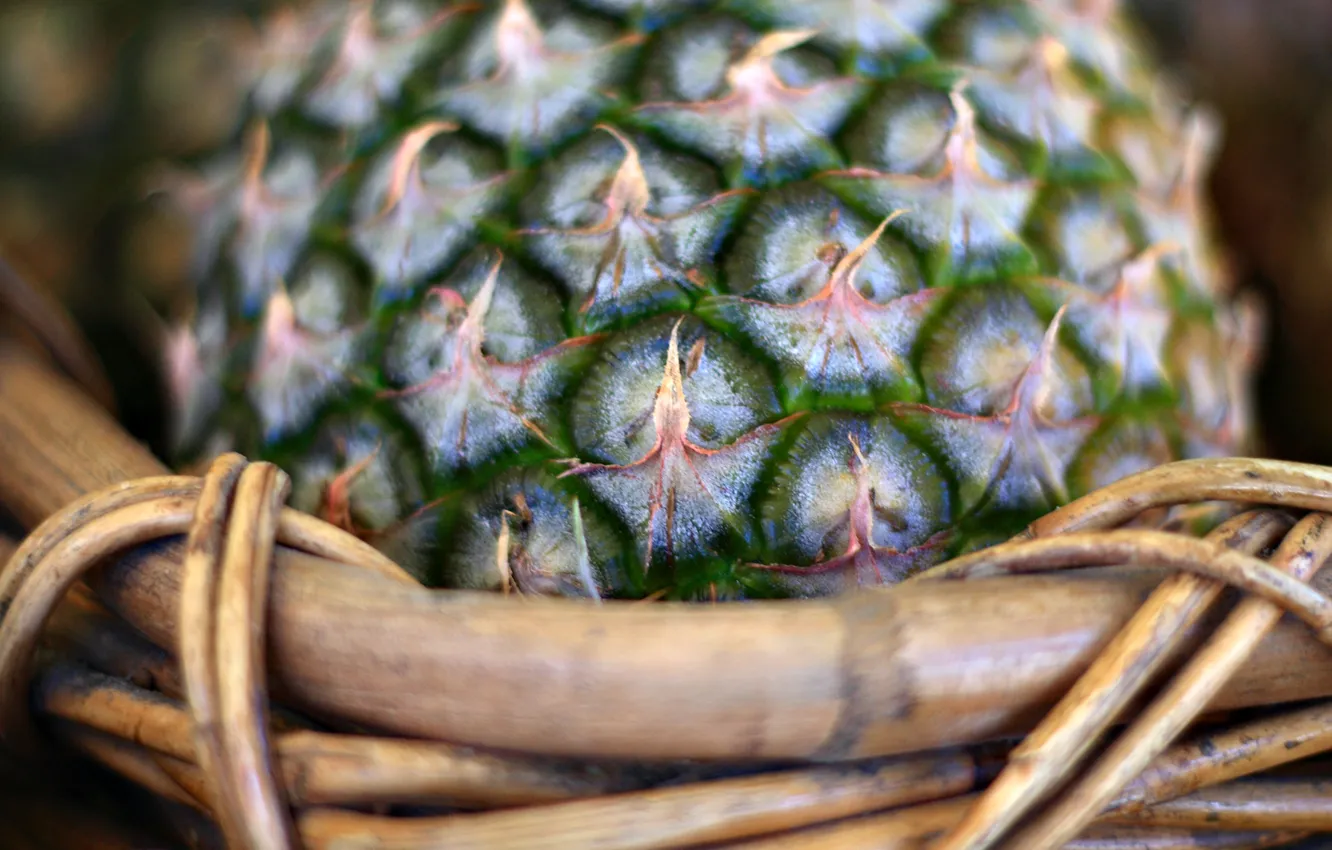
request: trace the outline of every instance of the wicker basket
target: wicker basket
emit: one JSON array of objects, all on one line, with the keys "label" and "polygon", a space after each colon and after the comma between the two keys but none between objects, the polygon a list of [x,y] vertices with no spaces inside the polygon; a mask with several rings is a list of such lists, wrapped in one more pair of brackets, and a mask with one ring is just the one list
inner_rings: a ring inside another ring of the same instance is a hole
[{"label": "wicker basket", "polygon": [[[199,477],[173,475],[114,424],[92,365],[58,318],[27,308],[37,345],[0,340],[0,505],[30,533],[0,546],[0,844],[11,847],[454,848],[1006,848],[1217,848],[1315,846],[1332,830],[1332,797],[1324,784],[1332,738],[1332,583],[1317,575],[1332,548],[1332,470],[1250,458],[1179,462],[1132,477],[1042,518],[1017,539],[955,560],[898,586],[817,601],[708,605],[585,602],[426,590],[364,542],[283,505],[289,483],[280,469],[227,454]],[[72,786],[69,773],[89,766],[130,782]],[[67,814],[30,789],[39,778],[79,805]],[[133,832],[115,813],[140,815]]]}]

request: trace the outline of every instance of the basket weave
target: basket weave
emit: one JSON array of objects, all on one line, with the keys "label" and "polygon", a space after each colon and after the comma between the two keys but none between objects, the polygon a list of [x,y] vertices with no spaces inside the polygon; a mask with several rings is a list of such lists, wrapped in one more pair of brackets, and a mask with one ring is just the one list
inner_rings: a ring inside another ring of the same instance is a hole
[{"label": "basket weave", "polygon": [[[0,340],[0,506],[32,531],[0,548],[0,752],[0,780],[74,753],[130,780],[153,804],[153,825],[181,846],[255,848],[681,848],[1228,848],[1290,846],[1332,831],[1324,755],[1332,746],[1332,601],[1317,573],[1332,553],[1332,469],[1256,459],[1185,460],[1133,476],[1045,516],[1017,539],[959,558],[897,586],[827,600],[714,605],[588,602],[426,590],[366,543],[284,504],[289,481],[276,466],[225,454],[201,476],[170,475],[73,381],[79,356],[52,357]],[[61,822],[66,846],[158,847],[94,819]],[[3,832],[17,822],[0,811],[0,844],[22,847]]]}]

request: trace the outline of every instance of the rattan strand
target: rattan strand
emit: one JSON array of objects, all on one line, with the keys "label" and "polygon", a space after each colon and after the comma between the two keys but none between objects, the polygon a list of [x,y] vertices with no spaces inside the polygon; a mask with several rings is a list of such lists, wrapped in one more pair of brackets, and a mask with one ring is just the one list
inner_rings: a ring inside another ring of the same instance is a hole
[{"label": "rattan strand", "polygon": [[203,479],[169,475],[125,483],[79,499],[34,530],[8,560],[0,575],[0,744],[10,755],[39,756],[39,738],[27,712],[33,657],[44,625],[83,574],[114,553],[170,535],[188,533],[184,592],[181,599],[181,620],[195,627],[183,630],[179,655],[194,731],[196,765],[203,770],[204,793],[186,794],[160,773],[162,765],[109,738],[83,737],[81,744],[111,766],[125,769],[133,763],[139,780],[198,806],[206,801],[231,845],[259,850],[281,850],[297,846],[290,816],[266,746],[268,735],[262,649],[268,567],[276,543],[354,564],[404,582],[413,582],[409,575],[363,541],[282,505],[290,485],[284,473],[267,463],[250,464],[238,454],[220,456]]}]

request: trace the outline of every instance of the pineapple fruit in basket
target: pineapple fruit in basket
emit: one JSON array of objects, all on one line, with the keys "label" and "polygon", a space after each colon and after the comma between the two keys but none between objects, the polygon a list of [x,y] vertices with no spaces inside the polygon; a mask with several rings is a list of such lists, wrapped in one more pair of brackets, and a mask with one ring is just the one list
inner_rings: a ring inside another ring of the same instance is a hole
[{"label": "pineapple fruit in basket", "polygon": [[396,2],[307,3],[268,15],[247,67],[247,114],[229,146],[163,173],[160,198],[193,227],[193,298],[166,345],[178,464],[232,449],[277,461],[294,477],[293,504],[357,533],[434,585],[601,597],[750,598],[895,582],[954,553],[999,540],[1071,497],[1172,458],[1242,453],[1251,441],[1247,382],[1257,338],[1254,311],[1232,292],[1212,238],[1201,182],[1217,136],[1207,116],[1181,101],[1150,63],[1127,16],[1114,2],[895,0],[887,3],[651,0]]}]

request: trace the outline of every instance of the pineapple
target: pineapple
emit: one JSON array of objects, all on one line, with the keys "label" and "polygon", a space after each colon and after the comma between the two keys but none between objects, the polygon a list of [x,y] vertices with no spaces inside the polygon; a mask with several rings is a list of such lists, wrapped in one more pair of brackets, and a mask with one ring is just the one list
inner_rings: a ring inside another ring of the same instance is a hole
[{"label": "pineapple", "polygon": [[1042,512],[1135,471],[1180,457],[1240,453],[1249,443],[1248,380],[1258,343],[1254,307],[1231,292],[1199,189],[1217,134],[1205,114],[1182,103],[1142,54],[1125,14],[1105,0],[729,0],[508,0],[477,3],[387,0],[291,6],[271,16],[247,64],[248,116],[225,151],[172,171],[161,193],[192,226],[195,299],[165,347],[180,464],[232,449],[280,463],[293,476],[292,504],[364,537],[434,586],[603,598],[726,599],[833,593],[898,581],[951,554],[1002,539]]}]

